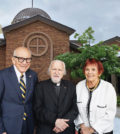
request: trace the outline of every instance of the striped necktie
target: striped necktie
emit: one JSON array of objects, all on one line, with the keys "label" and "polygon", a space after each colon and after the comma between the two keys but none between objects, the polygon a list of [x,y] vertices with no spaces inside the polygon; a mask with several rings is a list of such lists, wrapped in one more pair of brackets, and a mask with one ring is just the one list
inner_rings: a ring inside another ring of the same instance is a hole
[{"label": "striped necktie", "polygon": [[[21,95],[23,100],[23,104],[25,102],[25,98],[26,90],[26,86],[23,79],[24,75],[22,74],[21,73],[20,81],[20,85]],[[23,120],[26,120],[27,114],[24,112]]]}]

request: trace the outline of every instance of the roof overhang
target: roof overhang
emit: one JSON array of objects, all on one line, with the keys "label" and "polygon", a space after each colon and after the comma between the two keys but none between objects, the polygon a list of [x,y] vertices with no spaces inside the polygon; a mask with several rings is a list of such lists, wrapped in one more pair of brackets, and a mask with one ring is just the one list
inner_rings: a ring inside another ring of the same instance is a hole
[{"label": "roof overhang", "polygon": [[11,31],[19,28],[19,27],[27,25],[32,23],[36,21],[40,21],[51,26],[55,27],[55,28],[65,32],[69,35],[73,34],[75,31],[75,30],[69,27],[64,25],[52,20],[39,15],[35,15],[37,16],[34,16],[25,20],[19,22],[14,24],[12,24],[3,28],[3,32],[4,34]]}]

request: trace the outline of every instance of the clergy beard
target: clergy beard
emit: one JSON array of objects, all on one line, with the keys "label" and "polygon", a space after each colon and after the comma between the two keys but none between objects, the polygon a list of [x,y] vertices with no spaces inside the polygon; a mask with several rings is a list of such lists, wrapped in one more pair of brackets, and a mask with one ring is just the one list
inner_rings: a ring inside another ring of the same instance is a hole
[{"label": "clergy beard", "polygon": [[52,82],[55,83],[60,83],[61,79],[59,78],[51,78]]}]

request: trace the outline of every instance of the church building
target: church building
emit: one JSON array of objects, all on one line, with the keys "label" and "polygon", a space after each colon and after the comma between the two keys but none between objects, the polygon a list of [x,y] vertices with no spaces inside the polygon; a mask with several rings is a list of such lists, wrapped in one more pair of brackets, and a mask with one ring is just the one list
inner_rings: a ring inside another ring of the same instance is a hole
[{"label": "church building", "polygon": [[14,18],[12,22],[9,26],[7,26],[2,29],[4,37],[4,39],[0,39],[0,69],[2,69],[11,65],[12,64],[11,59],[13,52],[14,49],[21,46],[24,46],[30,49],[32,54],[32,58],[31,69],[32,69],[38,73],[39,80],[43,80],[48,78],[47,71],[48,67],[50,63],[54,58],[56,56],[63,53],[71,51],[70,50],[70,45],[71,43],[71,47],[75,46],[73,42],[70,43],[69,36],[75,32],[75,30],[58,22],[52,20],[50,16],[44,11],[38,8],[26,8],[19,12]]}]

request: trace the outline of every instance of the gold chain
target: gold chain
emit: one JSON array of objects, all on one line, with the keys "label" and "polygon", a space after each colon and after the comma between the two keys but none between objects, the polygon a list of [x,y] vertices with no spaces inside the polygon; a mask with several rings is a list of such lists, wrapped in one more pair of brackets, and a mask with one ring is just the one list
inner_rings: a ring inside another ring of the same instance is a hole
[{"label": "gold chain", "polygon": [[88,91],[92,91],[96,89],[98,85],[100,80],[98,79],[97,83],[95,84],[94,88],[90,89],[88,86],[88,80],[86,84],[88,89],[90,90]]}]

